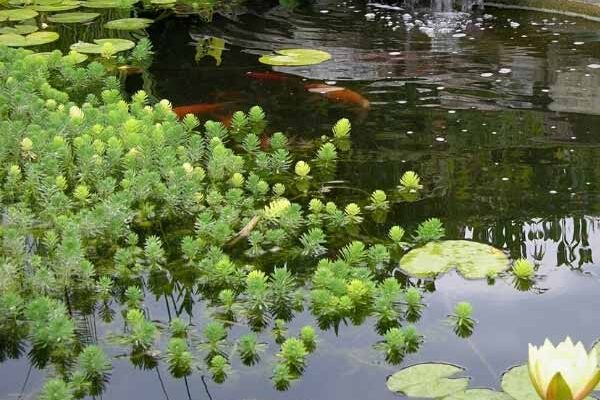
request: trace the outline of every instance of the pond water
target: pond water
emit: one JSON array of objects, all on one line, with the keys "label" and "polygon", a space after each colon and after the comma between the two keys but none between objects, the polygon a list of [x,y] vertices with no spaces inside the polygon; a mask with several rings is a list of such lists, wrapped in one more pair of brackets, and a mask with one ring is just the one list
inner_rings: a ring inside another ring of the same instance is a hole
[{"label": "pond water", "polygon": [[[474,387],[498,387],[502,371],[526,361],[528,343],[540,343],[547,337],[557,341],[569,335],[591,346],[600,336],[598,253],[600,249],[600,137],[600,24],[579,19],[539,13],[488,8],[478,13],[432,13],[430,9],[401,7],[352,1],[317,0],[310,5],[296,8],[257,6],[237,15],[217,16],[210,26],[191,18],[171,18],[155,23],[149,31],[156,53],[149,84],[156,97],[169,98],[175,106],[201,103],[218,104],[218,110],[204,117],[226,119],[233,111],[262,104],[273,128],[288,133],[299,148],[308,147],[340,117],[348,117],[353,123],[351,150],[345,153],[330,189],[335,196],[347,200],[362,198],[375,189],[392,190],[405,170],[416,170],[423,178],[426,196],[417,202],[393,206],[387,222],[410,228],[432,215],[443,220],[449,239],[469,238],[504,249],[513,258],[526,257],[539,265],[536,283],[529,291],[518,291],[508,276],[492,282],[467,280],[452,272],[427,285],[426,309],[417,326],[426,339],[421,349],[398,366],[389,365],[373,346],[381,339],[370,320],[360,326],[341,326],[338,331],[319,332],[320,342],[302,378],[284,392],[275,391],[270,380],[273,351],[268,352],[257,366],[247,367],[234,360],[234,374],[221,386],[197,373],[186,380],[174,380],[163,366],[148,371],[133,368],[127,357],[116,361],[104,399],[332,399],[399,398],[385,388],[386,377],[403,366],[426,361],[445,361],[465,367]],[[0,364],[0,399],[31,398],[42,384],[46,373],[30,369],[26,357]],[[312,67],[266,67],[258,62],[258,54],[289,47],[326,49],[334,60]],[[474,305],[477,326],[469,339],[457,338],[446,319],[456,302],[465,300]],[[169,313],[164,299],[145,299],[152,319],[166,321]],[[349,95],[338,102],[318,92],[320,85],[343,86]],[[288,327],[291,333],[314,320],[309,312],[297,316]],[[105,332],[123,329],[118,317],[112,324],[93,323],[94,329]],[[191,321],[200,327],[207,311],[197,302]],[[132,89],[142,85],[134,76],[128,83]],[[231,338],[245,331],[233,327]],[[268,333],[262,338],[276,348]]]}]

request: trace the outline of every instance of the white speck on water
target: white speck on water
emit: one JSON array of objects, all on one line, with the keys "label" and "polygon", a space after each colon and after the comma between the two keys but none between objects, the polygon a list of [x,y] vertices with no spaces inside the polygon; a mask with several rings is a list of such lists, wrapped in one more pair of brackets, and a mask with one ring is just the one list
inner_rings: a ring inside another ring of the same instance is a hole
[{"label": "white speck on water", "polygon": [[577,41],[572,44],[578,46],[585,44],[586,43],[579,41]]},{"label": "white speck on water", "polygon": [[572,140],[576,140],[576,136],[571,136],[570,139]]},{"label": "white speck on water", "polygon": [[492,135],[496,135],[498,133],[496,131],[492,131],[491,133]]},{"label": "white speck on water", "polygon": [[498,72],[501,74],[508,74],[512,72],[513,71],[509,68],[501,68]]},{"label": "white speck on water", "polygon": [[556,194],[559,193],[555,190],[550,190],[549,193],[552,194]]},{"label": "white speck on water", "polygon": [[479,76],[484,77],[491,77],[495,74],[491,73],[487,72],[489,73],[483,73]]},{"label": "white speck on water", "polygon": [[450,114],[454,114],[457,112],[454,110],[449,110],[448,113]]},{"label": "white speck on water", "polygon": [[600,64],[595,63],[587,65],[588,68],[593,69],[600,69]]},{"label": "white speck on water", "polygon": [[406,134],[410,135],[414,133],[414,132],[409,130],[409,131],[406,132]]},{"label": "white speck on water", "polygon": [[510,27],[514,29],[518,28],[521,25],[517,22],[513,21],[510,22]]},{"label": "white speck on water", "polygon": [[443,86],[439,86],[435,89],[439,90],[443,90],[446,88]]},{"label": "white speck on water", "polygon": [[365,18],[370,21],[374,20],[375,18],[375,13],[367,13],[366,15],[365,13]]},{"label": "white speck on water", "polygon": [[445,138],[441,137],[436,137],[436,138],[435,140],[439,142],[444,142],[445,140]]},{"label": "white speck on water", "polygon": [[329,81],[324,82],[328,85],[336,85],[337,83],[337,81],[332,80],[330,81]]},{"label": "white speck on water", "polygon": [[466,34],[464,33],[456,33],[452,35],[452,37],[457,38],[461,38],[466,36]]},{"label": "white speck on water", "polygon": [[401,52],[395,51],[393,52],[392,52],[387,53],[391,56],[397,56],[401,54]]},{"label": "white speck on water", "polygon": [[329,10],[323,9],[325,10],[320,10],[320,13],[325,14],[329,13]]},{"label": "white speck on water", "polygon": [[556,126],[553,125],[552,127],[551,125],[551,129],[556,129]]},{"label": "white speck on water", "polygon": [[509,178],[507,177],[502,177],[501,180],[504,181],[509,181]]},{"label": "white speck on water", "polygon": [[405,104],[408,102],[405,100],[398,100],[397,103],[400,104]]},{"label": "white speck on water", "polygon": [[546,93],[550,92],[549,91],[549,89],[541,89],[541,92]]}]

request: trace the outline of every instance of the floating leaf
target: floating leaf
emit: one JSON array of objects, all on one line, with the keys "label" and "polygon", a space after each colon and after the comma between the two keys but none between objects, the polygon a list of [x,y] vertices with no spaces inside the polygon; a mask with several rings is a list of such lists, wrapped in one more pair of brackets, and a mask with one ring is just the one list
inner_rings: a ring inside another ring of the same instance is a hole
[{"label": "floating leaf", "polygon": [[298,66],[319,64],[328,60],[331,59],[331,55],[325,51],[310,49],[284,49],[276,51],[277,54],[273,55],[265,55],[259,58],[259,62],[270,65],[283,66]]},{"label": "floating leaf", "polygon": [[103,51],[103,46],[106,44],[111,44],[113,53],[124,51],[131,49],[135,46],[134,42],[124,39],[110,38],[112,39],[96,39],[93,43],[79,42],[71,45],[70,49],[81,53],[88,54],[101,54]]},{"label": "floating leaf", "polygon": [[488,389],[469,389],[463,392],[455,393],[449,396],[444,398],[443,400],[513,400],[510,396],[503,392],[498,392]]},{"label": "floating leaf", "polygon": [[79,8],[80,4],[78,1],[72,1],[66,0],[57,4],[41,5],[34,5],[28,8],[41,12],[55,12],[66,11],[75,9]]},{"label": "floating leaf", "polygon": [[59,34],[55,32],[49,32],[35,32],[30,34],[26,36],[15,34],[4,34],[0,35],[0,44],[5,45],[11,47],[24,47],[40,45],[53,42],[59,38]]},{"label": "floating leaf", "polygon": [[396,373],[389,377],[387,383],[388,389],[394,392],[399,392],[411,397],[430,398],[440,398],[455,393],[464,391],[468,386],[469,378],[450,378],[456,374],[463,371],[463,369],[454,365],[437,363],[426,363],[412,366],[404,369]]},{"label": "floating leaf", "polygon": [[151,19],[139,18],[127,18],[123,19],[120,19],[107,22],[104,26],[109,29],[120,30],[130,30],[128,31],[144,29],[148,27],[153,21]]},{"label": "floating leaf", "polygon": [[55,14],[47,18],[50,22],[66,24],[67,23],[83,23],[91,21],[101,15],[97,13],[75,12],[71,12],[69,13]]},{"label": "floating leaf", "polygon": [[0,29],[0,34],[6,34],[10,33],[15,34],[24,35],[35,32],[39,29],[37,26],[33,25],[17,25],[13,27],[5,27]]},{"label": "floating leaf", "polygon": [[81,6],[89,8],[98,8],[102,9],[107,8],[130,8],[138,1],[136,0],[91,0],[89,1],[85,1],[81,2]]},{"label": "floating leaf", "polygon": [[506,270],[509,266],[509,260],[503,252],[491,246],[475,242],[463,240],[440,241],[430,242],[423,246],[410,251],[400,260],[400,268],[409,274],[417,277],[428,278],[447,272],[455,267],[468,279],[480,279]]},{"label": "floating leaf", "polygon": [[7,10],[0,10],[0,21],[20,21],[29,19],[34,18],[38,15],[37,11],[30,9],[11,9]]}]

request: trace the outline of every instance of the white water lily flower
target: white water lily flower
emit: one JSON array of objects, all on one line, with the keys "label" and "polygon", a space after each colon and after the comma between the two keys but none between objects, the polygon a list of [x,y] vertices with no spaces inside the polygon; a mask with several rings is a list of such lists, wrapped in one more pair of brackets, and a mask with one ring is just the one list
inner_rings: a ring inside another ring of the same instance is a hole
[{"label": "white water lily flower", "polygon": [[531,381],[538,395],[545,400],[582,400],[593,390],[600,380],[600,372],[597,357],[595,350],[587,353],[582,343],[573,344],[572,339],[568,337],[556,347],[547,339],[540,348],[529,344],[529,372]]}]

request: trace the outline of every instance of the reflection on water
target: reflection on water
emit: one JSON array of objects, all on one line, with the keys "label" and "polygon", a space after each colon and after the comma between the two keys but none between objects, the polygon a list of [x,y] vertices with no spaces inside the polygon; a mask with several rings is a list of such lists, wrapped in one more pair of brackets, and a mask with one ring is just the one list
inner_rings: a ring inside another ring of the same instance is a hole
[{"label": "reflection on water", "polygon": [[[231,111],[259,103],[265,107],[272,126],[290,133],[297,145],[307,146],[338,118],[345,115],[353,120],[352,147],[338,169],[339,185],[332,183],[332,192],[344,201],[359,200],[374,189],[394,190],[404,170],[416,169],[425,181],[424,197],[411,205],[394,204],[385,225],[399,224],[410,230],[421,220],[435,215],[444,221],[450,238],[466,238],[492,244],[507,251],[513,258],[526,257],[538,265],[536,285],[531,291],[516,291],[510,277],[500,277],[494,282],[470,282],[452,273],[428,284],[427,309],[418,325],[428,339],[420,352],[407,358],[405,364],[421,361],[449,361],[465,366],[473,378],[473,386],[497,386],[500,372],[524,360],[528,341],[540,343],[547,336],[557,341],[570,334],[590,345],[600,334],[600,316],[597,312],[598,274],[595,259],[600,248],[600,141],[595,128],[600,121],[600,70],[588,66],[599,63],[598,25],[590,22],[521,11],[477,10],[475,14],[447,13],[453,6],[467,12],[478,2],[440,0],[407,2],[397,6],[357,1],[296,2],[297,7],[270,6],[264,1],[257,12],[218,18],[210,27],[188,19],[158,21],[151,32],[157,52],[151,89],[157,97],[169,97],[175,105],[216,102],[230,105]],[[217,385],[200,372],[185,381],[172,379],[162,365],[147,371],[133,368],[127,359],[118,359],[104,398],[188,399],[398,399],[385,388],[385,377],[394,371],[372,347],[380,338],[370,321],[361,326],[341,326],[337,336],[333,330],[319,332],[321,342],[302,379],[284,393],[275,392],[270,382],[272,353],[255,368],[233,363],[235,374],[223,385]],[[331,52],[335,61],[311,67],[275,68],[290,78],[274,80],[252,79],[247,73],[272,69],[258,64],[256,55],[286,47],[320,48]],[[200,328],[205,316],[204,305],[188,286],[168,284],[177,287],[171,298],[160,293],[148,297],[148,311],[154,319],[165,321],[174,308]],[[29,370],[26,356],[0,363],[0,399],[13,399],[38,389],[48,371]],[[445,319],[456,301],[472,301],[478,323],[470,340],[456,338]],[[306,84],[324,82],[350,89],[369,99],[370,108],[334,102],[306,90]],[[82,325],[116,333],[124,329],[118,310],[112,323],[102,323],[102,310],[82,318]],[[288,329],[293,332],[313,320],[308,312],[296,318]],[[235,339],[243,330],[235,328],[231,336]]]}]

